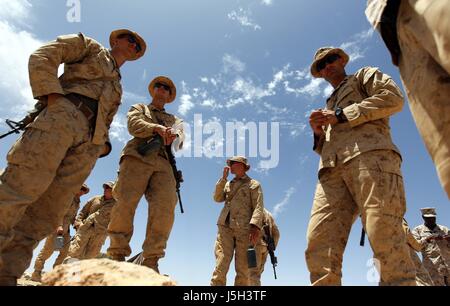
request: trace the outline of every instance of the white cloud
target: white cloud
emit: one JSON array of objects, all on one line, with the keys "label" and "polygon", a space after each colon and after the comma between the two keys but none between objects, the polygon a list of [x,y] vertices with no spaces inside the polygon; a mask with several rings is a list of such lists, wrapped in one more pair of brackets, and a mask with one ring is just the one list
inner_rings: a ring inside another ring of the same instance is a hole
[{"label": "white cloud", "polygon": [[278,203],[274,206],[273,213],[274,218],[276,218],[280,213],[284,211],[290,200],[292,196],[296,191],[297,190],[293,187],[290,187],[285,193],[285,197]]},{"label": "white cloud", "polygon": [[365,57],[365,52],[367,51],[367,47],[364,47],[364,43],[365,43],[373,37],[374,30],[372,28],[363,31],[352,36],[348,42],[342,43],[339,47],[348,53],[350,57],[350,61],[355,61]]},{"label": "white cloud", "polygon": [[178,112],[182,115],[184,116],[195,106],[193,102],[192,101],[192,96],[188,94],[183,94],[180,98],[180,105],[178,109]]},{"label": "white cloud", "polygon": [[0,12],[0,80],[0,86],[2,105],[2,116],[8,117],[12,116],[15,119],[20,119],[25,115],[25,111],[32,109],[35,102],[33,98],[29,83],[28,62],[30,54],[36,50],[43,43],[35,38],[33,34],[20,28],[27,20],[29,16],[31,5],[28,1],[10,1],[0,0],[0,5],[2,8]]},{"label": "white cloud", "polygon": [[271,0],[261,0],[261,3],[264,5],[269,6],[273,4],[273,1]]},{"label": "white cloud", "polygon": [[248,10],[244,10],[243,8],[239,8],[238,11],[233,10],[233,11],[228,14],[228,18],[231,20],[236,21],[243,26],[252,28],[256,31],[261,29],[261,26],[255,23],[251,18],[251,12]]},{"label": "white cloud", "polygon": [[222,59],[223,65],[223,70],[225,73],[236,72],[234,73],[239,73],[244,71],[246,67],[246,65],[236,57],[229,54],[225,54]]},{"label": "white cloud", "polygon": [[109,134],[111,139],[122,143],[126,143],[131,137],[128,132],[127,125],[127,118],[124,114],[118,113],[114,116],[114,121],[112,122]]}]

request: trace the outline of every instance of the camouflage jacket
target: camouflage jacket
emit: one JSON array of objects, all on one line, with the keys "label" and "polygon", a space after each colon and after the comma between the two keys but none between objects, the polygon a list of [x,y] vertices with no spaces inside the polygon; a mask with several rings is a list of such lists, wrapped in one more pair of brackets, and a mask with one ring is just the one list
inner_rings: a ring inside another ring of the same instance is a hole
[{"label": "camouflage jacket", "polygon": [[[269,228],[269,232],[272,238],[274,239],[275,247],[277,247],[279,241],[280,235],[279,229],[275,222],[275,221],[272,215],[268,210],[264,209],[264,221],[263,226],[268,226]],[[264,241],[267,240],[266,234],[264,230],[262,230],[260,244],[265,245],[266,247],[267,243]]]},{"label": "camouflage jacket", "polygon": [[[136,104],[131,107],[127,115],[128,121],[128,131],[134,138],[127,143],[122,152],[122,157],[126,155],[136,157],[144,162],[151,163],[157,153],[167,157],[164,147],[162,147],[160,151],[149,154],[144,157],[137,152],[137,149],[139,145],[151,139],[155,135],[154,128],[161,124],[160,123],[166,127],[171,127],[175,124],[181,124],[182,120],[173,115],[168,113],[164,110],[159,110],[152,105]],[[182,137],[183,130],[182,128],[178,131],[178,135]]]},{"label": "camouflage jacket", "polygon": [[72,202],[63,219],[63,223],[61,226],[63,227],[64,231],[64,232],[68,232],[69,230],[70,225],[73,225],[76,219],[77,214],[80,206],[80,200],[81,199],[76,196],[75,196]]},{"label": "camouflage jacket", "polygon": [[[404,103],[403,96],[399,88],[389,76],[380,72],[377,68],[366,67],[359,70],[353,75],[347,76],[343,82],[336,88],[327,100],[326,109],[335,110],[340,107],[349,121],[326,127],[325,134],[319,138],[315,138],[314,149],[321,157],[319,169],[334,167],[349,161],[362,153],[377,150],[392,150],[400,155],[400,150],[392,143],[389,121],[389,117],[402,109]],[[395,167],[391,169],[382,169],[387,172],[391,172],[401,175],[400,170]]]},{"label": "camouflage jacket", "polygon": [[217,203],[225,202],[224,208],[222,210],[217,223],[219,225],[228,226],[233,229],[240,230],[248,230],[251,223],[261,229],[262,229],[264,218],[264,213],[263,194],[261,186],[259,182],[246,175],[240,179],[234,179],[230,182],[224,179],[221,179],[217,182],[213,198]]},{"label": "camouflage jacket", "polygon": [[[121,77],[119,68],[114,58],[109,51],[93,39],[85,37],[82,33],[78,34],[59,36],[56,40],[43,45],[30,56],[29,65],[30,84],[35,98],[39,99],[53,93],[61,94],[76,93],[98,100],[98,113],[92,143],[98,145],[102,145],[109,141],[108,131],[111,124],[121,102],[122,88],[120,83]],[[64,72],[58,80],[57,76],[59,64],[64,64]]]},{"label": "camouflage jacket", "polygon": [[96,229],[105,230],[106,232],[111,216],[111,211],[117,201],[113,200],[115,199],[105,200],[103,196],[95,196],[87,202],[80,212],[76,219],[77,221],[81,222],[85,226],[94,225]]},{"label": "camouflage jacket", "polygon": [[433,229],[431,230],[426,226],[422,224],[416,227],[412,232],[415,238],[420,241],[423,246],[422,253],[423,261],[424,265],[431,274],[437,272],[442,275],[445,276],[445,275],[450,276],[450,242],[446,240],[438,240],[440,241],[433,240],[427,243],[425,239],[433,235],[443,235],[441,236],[449,235],[450,233],[448,228],[444,226],[438,225]]}]

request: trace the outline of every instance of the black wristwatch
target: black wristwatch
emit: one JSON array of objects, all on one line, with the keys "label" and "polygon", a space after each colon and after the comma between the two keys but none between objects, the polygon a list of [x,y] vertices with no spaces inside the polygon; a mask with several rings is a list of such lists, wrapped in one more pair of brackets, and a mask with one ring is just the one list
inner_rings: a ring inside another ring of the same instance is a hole
[{"label": "black wristwatch", "polygon": [[348,119],[346,117],[342,108],[338,107],[338,109],[337,107],[335,111],[335,115],[337,118],[339,123],[343,123],[348,121]]}]

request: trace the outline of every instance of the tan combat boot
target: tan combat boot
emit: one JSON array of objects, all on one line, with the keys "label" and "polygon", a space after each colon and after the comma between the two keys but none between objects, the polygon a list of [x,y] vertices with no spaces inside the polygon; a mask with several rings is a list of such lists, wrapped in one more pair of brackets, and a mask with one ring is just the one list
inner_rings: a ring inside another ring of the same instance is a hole
[{"label": "tan combat boot", "polygon": [[42,276],[42,271],[35,270],[32,274],[31,279],[33,281],[37,282],[41,282]]},{"label": "tan combat boot", "polygon": [[152,269],[159,274],[160,273],[158,267],[158,262],[159,258],[157,257],[149,257],[144,259],[141,265],[144,266],[148,267]]}]

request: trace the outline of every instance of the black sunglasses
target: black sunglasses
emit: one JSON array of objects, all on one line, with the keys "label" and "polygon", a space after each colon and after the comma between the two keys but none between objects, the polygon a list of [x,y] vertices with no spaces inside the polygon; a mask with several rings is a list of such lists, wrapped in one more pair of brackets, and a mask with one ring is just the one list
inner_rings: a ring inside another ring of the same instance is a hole
[{"label": "black sunglasses", "polygon": [[341,57],[337,54],[333,54],[331,55],[326,57],[317,63],[316,66],[317,71],[319,72],[325,68],[327,64],[330,64],[334,62]]},{"label": "black sunglasses", "polygon": [[158,88],[162,87],[163,88],[167,91],[171,92],[171,90],[170,86],[160,83],[155,83],[154,88]]},{"label": "black sunglasses", "polygon": [[118,37],[119,39],[123,38],[127,38],[128,42],[134,44],[135,44],[135,49],[137,53],[141,52],[142,50],[142,48],[137,39],[134,35],[128,34],[123,34]]}]

